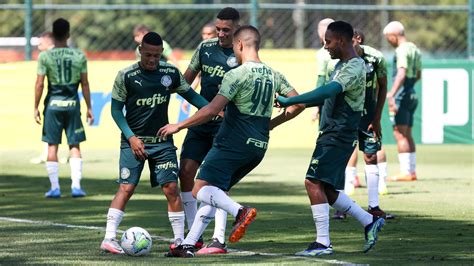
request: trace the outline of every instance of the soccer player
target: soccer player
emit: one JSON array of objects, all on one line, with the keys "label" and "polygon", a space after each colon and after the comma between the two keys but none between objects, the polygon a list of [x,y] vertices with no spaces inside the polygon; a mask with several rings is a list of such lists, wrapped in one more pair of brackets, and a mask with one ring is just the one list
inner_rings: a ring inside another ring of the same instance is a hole
[{"label": "soccer player", "polygon": [[418,101],[414,88],[415,84],[421,77],[421,53],[414,43],[408,41],[405,35],[404,26],[398,21],[392,21],[384,28],[383,33],[388,42],[395,48],[395,54],[393,64],[394,69],[393,74],[394,77],[391,89],[387,94],[388,103],[390,112],[393,116],[393,124],[394,136],[397,142],[399,163],[400,163],[400,175],[391,177],[389,181],[414,181],[417,179],[416,174],[416,149],[414,140],[412,135],[412,131],[414,116]]},{"label": "soccer player", "polygon": [[[184,237],[184,214],[177,184],[178,166],[175,147],[172,138],[157,138],[155,134],[159,128],[168,123],[168,107],[171,93],[177,92],[194,105],[199,108],[208,103],[205,99],[193,91],[175,66],[160,61],[163,45],[160,35],[154,32],[149,32],[144,36],[140,49],[141,57],[140,61],[120,71],[116,77],[112,92],[112,117],[121,131],[121,142],[118,189],[108,211],[107,218],[106,233],[100,248],[104,251],[116,254],[124,253],[116,237],[116,231],[124,215],[125,206],[133,194],[138,183],[146,160],[150,170],[150,181],[152,188],[160,185],[168,201],[168,216],[173,230],[175,242],[180,242]],[[126,115],[121,111],[125,105]]]},{"label": "soccer player", "polygon": [[38,59],[37,77],[35,87],[34,116],[36,122],[41,125],[41,117],[38,107],[43,92],[45,76],[48,78],[48,91],[44,102],[45,106],[43,111],[44,119],[42,140],[48,144],[48,154],[46,168],[51,184],[50,190],[44,194],[46,198],[61,198],[58,174],[58,147],[61,142],[62,131],[65,130],[70,151],[71,185],[71,197],[82,197],[87,196],[80,184],[82,176],[82,161],[80,147],[80,142],[85,141],[86,137],[80,114],[80,104],[77,91],[80,84],[87,107],[87,119],[90,125],[94,119],[91,105],[89,84],[87,76],[87,59],[81,51],[67,46],[67,41],[69,37],[70,25],[67,20],[60,18],[53,22],[53,28],[54,48],[41,52]]},{"label": "soccer player", "polygon": [[221,128],[215,138],[213,146],[205,158],[200,170],[193,189],[193,195],[202,203],[196,215],[196,219],[206,220],[201,223],[194,222],[189,233],[181,245],[171,251],[168,256],[179,257],[194,257],[194,245],[217,210],[221,208],[236,218],[229,238],[229,242],[236,242],[242,238],[248,225],[252,222],[257,213],[255,208],[245,207],[232,200],[226,193],[261,162],[268,146],[269,130],[297,115],[304,109],[304,105],[297,105],[287,109],[270,122],[272,111],[272,104],[275,93],[288,96],[296,96],[297,92],[289,84],[283,76],[260,61],[258,54],[260,39],[260,35],[257,29],[252,26],[242,26],[235,33],[233,39],[233,49],[236,57],[241,66],[226,73],[219,91],[210,104],[200,110],[188,119],[180,123],[166,126],[160,129],[158,133],[160,137],[166,137],[183,129],[208,121],[227,106]]},{"label": "soccer player", "polygon": [[[134,40],[137,45],[137,47],[135,51],[135,55],[137,60],[140,60],[140,54],[139,47],[141,43],[144,36],[149,32],[150,32],[150,28],[145,25],[141,24],[135,26],[133,31],[134,39]],[[166,62],[170,61],[172,63],[176,66],[179,66],[179,62],[178,58],[174,55],[173,50],[169,43],[163,40],[163,52],[161,58],[161,60]]]},{"label": "soccer player", "polygon": [[[201,87],[200,94],[210,102],[215,97],[219,90],[224,74],[230,70],[238,66],[232,47],[233,35],[235,31],[239,26],[240,13],[235,9],[230,7],[226,7],[219,11],[216,17],[215,26],[218,37],[204,41],[198,46],[184,75],[185,79],[190,83],[194,80],[199,73],[201,74]],[[188,229],[190,229],[195,220],[197,209],[197,203],[191,192],[193,188],[196,173],[204,158],[211,148],[216,134],[221,124],[222,119],[215,119],[204,124],[191,127],[188,130],[181,150],[179,178],[180,178],[181,195],[187,220]],[[215,227],[211,242],[198,252],[207,254],[214,253],[227,253],[227,248],[225,241],[225,231],[227,219],[227,213],[219,208],[216,214]],[[196,248],[202,247],[203,242],[201,238],[197,243]],[[200,217],[198,223],[202,222]]]},{"label": "soccer player", "polygon": [[383,218],[374,216],[361,208],[345,194],[337,191],[344,188],[344,171],[349,158],[357,143],[357,130],[363,109],[366,85],[365,78],[366,78],[365,63],[357,54],[352,44],[353,30],[351,24],[341,21],[337,21],[328,25],[325,37],[325,48],[329,51],[331,58],[340,60],[332,73],[330,82],[312,91],[295,97],[285,98],[280,96],[276,99],[278,104],[283,107],[299,103],[315,106],[324,102],[321,114],[320,131],[306,176],[305,185],[310,200],[312,213],[316,228],[316,240],[305,250],[295,254],[299,256],[316,256],[332,254],[333,250],[329,235],[329,206],[354,216],[365,228],[365,236],[366,242],[362,251],[367,252],[376,244],[378,234],[385,222]]}]

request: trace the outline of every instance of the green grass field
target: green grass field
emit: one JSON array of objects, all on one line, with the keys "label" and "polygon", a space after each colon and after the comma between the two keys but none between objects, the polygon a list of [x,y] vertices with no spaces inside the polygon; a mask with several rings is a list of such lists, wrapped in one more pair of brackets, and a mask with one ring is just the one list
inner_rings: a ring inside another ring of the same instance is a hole
[{"label": "green grass field", "polygon": [[[343,221],[330,221],[331,238],[335,251],[334,255],[322,258],[298,258],[291,255],[305,248],[309,242],[314,241],[315,231],[304,186],[303,179],[312,150],[269,150],[262,164],[232,190],[232,197],[239,202],[256,207],[259,212],[256,220],[250,227],[245,237],[238,243],[229,246],[235,251],[225,255],[188,259],[164,258],[168,243],[155,237],[151,254],[144,257],[133,257],[101,254],[99,248],[104,232],[97,228],[70,228],[52,223],[105,228],[105,218],[108,207],[117,187],[114,181],[117,172],[118,150],[104,151],[84,151],[84,176],[83,185],[88,193],[88,197],[77,199],[70,198],[69,166],[61,164],[60,171],[63,199],[45,199],[42,194],[50,187],[43,165],[32,165],[27,162],[34,152],[0,150],[0,264],[148,264],[293,264],[316,263],[401,264],[430,263],[469,264],[473,263],[474,229],[474,218],[472,188],[473,146],[464,145],[418,146],[418,181],[407,183],[389,183],[389,195],[381,197],[381,206],[387,211],[397,215],[397,219],[388,221],[374,250],[365,255],[361,251],[364,240],[362,227],[353,217]],[[132,226],[140,226],[148,230],[152,235],[167,238],[172,236],[167,216],[165,199],[160,190],[151,190],[146,175],[127,208],[126,215],[119,229],[123,230]],[[389,157],[389,172],[395,174],[398,168],[395,147],[388,145],[386,150]],[[357,189],[353,199],[365,207],[367,200],[366,188]],[[3,217],[32,220],[39,223],[7,220]],[[204,235],[205,239],[211,237],[212,224]],[[364,168],[359,161],[359,173]],[[228,230],[233,221],[229,217]]]}]

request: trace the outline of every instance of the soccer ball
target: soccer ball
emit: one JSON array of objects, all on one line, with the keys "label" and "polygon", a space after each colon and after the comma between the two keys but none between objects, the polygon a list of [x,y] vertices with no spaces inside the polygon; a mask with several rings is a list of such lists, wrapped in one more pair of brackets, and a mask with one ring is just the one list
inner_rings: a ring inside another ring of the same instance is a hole
[{"label": "soccer ball", "polygon": [[140,256],[148,254],[150,252],[152,245],[152,239],[149,233],[144,229],[140,227],[131,227],[123,233],[121,240],[121,245],[125,253],[132,256]]}]

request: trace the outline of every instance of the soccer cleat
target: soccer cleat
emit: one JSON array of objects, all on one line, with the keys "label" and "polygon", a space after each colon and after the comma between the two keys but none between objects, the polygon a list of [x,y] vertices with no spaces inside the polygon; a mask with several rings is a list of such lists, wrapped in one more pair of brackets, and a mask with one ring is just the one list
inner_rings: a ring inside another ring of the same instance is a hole
[{"label": "soccer cleat", "polygon": [[197,250],[201,249],[204,245],[204,241],[201,235],[198,240],[195,244],[196,245],[194,245]]},{"label": "soccer cleat", "polygon": [[176,238],[178,239],[175,239],[173,243],[170,244],[169,248],[170,250],[174,249],[178,246],[181,245],[182,241],[182,239],[180,238]]},{"label": "soccer cleat", "polygon": [[102,242],[100,248],[103,251],[108,253],[117,254],[124,254],[124,251],[120,245],[119,241],[117,239],[113,238],[105,238]]},{"label": "soccer cleat", "polygon": [[59,188],[55,188],[57,189],[51,189],[47,192],[45,193],[45,197],[48,198],[59,198],[61,197],[61,193]]},{"label": "soccer cleat", "polygon": [[178,245],[176,248],[172,249],[166,254],[164,255],[167,257],[179,257],[188,258],[195,257],[195,249],[193,245]]},{"label": "soccer cleat", "polygon": [[216,238],[212,238],[211,242],[197,252],[198,255],[217,254],[223,254],[227,253],[227,247],[225,243],[220,243],[218,239]]},{"label": "soccer cleat", "polygon": [[418,180],[415,172],[412,173],[408,174],[401,174],[387,178],[387,181],[394,182],[414,181]]},{"label": "soccer cleat", "polygon": [[257,210],[255,208],[247,207],[241,207],[236,217],[231,233],[229,237],[229,241],[232,243],[239,241],[244,235],[247,227],[255,218],[257,214]]},{"label": "soccer cleat", "polygon": [[317,242],[314,242],[310,244],[307,249],[299,252],[295,253],[296,256],[316,256],[329,255],[333,254],[333,250],[332,245],[326,246]]},{"label": "soccer cleat", "polygon": [[71,188],[71,193],[72,197],[85,197],[86,195],[85,191],[83,189],[79,188],[73,188],[75,187]]},{"label": "soccer cleat", "polygon": [[334,219],[339,220],[343,220],[347,217],[346,213],[338,210],[336,210],[332,217]]},{"label": "soccer cleat", "polygon": [[373,222],[365,227],[365,237],[366,243],[365,243],[363,248],[363,252],[366,253],[376,244],[378,236],[378,233],[382,228],[385,223],[385,221],[382,217],[378,217],[374,216],[373,221]]},{"label": "soccer cleat", "polygon": [[368,212],[374,216],[379,217],[381,217],[387,220],[390,219],[394,219],[395,217],[395,216],[389,213],[387,213],[380,209],[379,206],[374,207],[370,207],[369,205]]}]

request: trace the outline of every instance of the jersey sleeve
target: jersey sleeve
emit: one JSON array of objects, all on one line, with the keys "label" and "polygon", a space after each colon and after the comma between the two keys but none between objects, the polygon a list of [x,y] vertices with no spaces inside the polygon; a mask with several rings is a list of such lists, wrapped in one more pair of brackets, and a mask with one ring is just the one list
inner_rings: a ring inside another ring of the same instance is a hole
[{"label": "jersey sleeve", "polygon": [[407,49],[404,48],[406,47],[399,47],[396,51],[396,55],[397,69],[399,68],[403,68],[408,69],[408,53]]},{"label": "jersey sleeve", "polygon": [[237,94],[239,90],[239,83],[240,81],[239,76],[236,70],[231,70],[224,75],[218,94],[219,94],[225,97],[230,101],[234,99],[234,98]]},{"label": "jersey sleeve", "polygon": [[316,56],[317,64],[316,76],[326,76],[327,74],[327,68],[329,59],[327,58],[329,57],[327,53],[329,53],[323,48],[322,48],[317,52]]},{"label": "jersey sleeve", "polygon": [[178,72],[179,78],[179,83],[176,89],[175,90],[176,93],[184,93],[191,89],[190,85],[187,83],[184,77],[181,72],[177,69],[175,70]]},{"label": "jersey sleeve", "polygon": [[121,102],[125,102],[127,97],[127,90],[125,84],[124,77],[125,79],[125,74],[121,71],[120,70],[115,79],[112,91],[112,98],[116,100]]},{"label": "jersey sleeve", "polygon": [[339,83],[342,87],[343,91],[349,91],[355,88],[357,88],[356,84],[361,81],[361,76],[365,77],[365,69],[364,65],[361,61],[356,59],[353,59],[348,62],[342,66],[338,73],[334,76],[333,81]]},{"label": "jersey sleeve", "polygon": [[279,95],[287,95],[290,91],[294,90],[294,89],[285,77],[285,76],[278,72],[276,72],[276,77],[278,81],[278,83],[276,83],[280,86],[277,86],[276,91]]},{"label": "jersey sleeve", "polygon": [[387,66],[385,58],[382,56],[380,56],[377,61],[377,67],[376,72],[377,78],[382,78],[387,76]]},{"label": "jersey sleeve", "polygon": [[339,59],[335,59],[337,60],[330,60],[327,64],[327,69],[325,79],[325,84],[330,81],[330,78],[332,73],[335,69],[335,67],[339,61]]},{"label": "jersey sleeve", "polygon": [[37,72],[38,75],[46,75],[47,71],[46,62],[46,52],[41,52],[39,55],[38,59]]},{"label": "jersey sleeve", "polygon": [[200,55],[200,50],[202,46],[202,42],[196,49],[193,55],[189,65],[188,68],[195,72],[199,72],[201,68]]},{"label": "jersey sleeve", "polygon": [[163,51],[162,55],[168,59],[172,52],[172,49],[168,42],[167,42],[163,40]]}]

